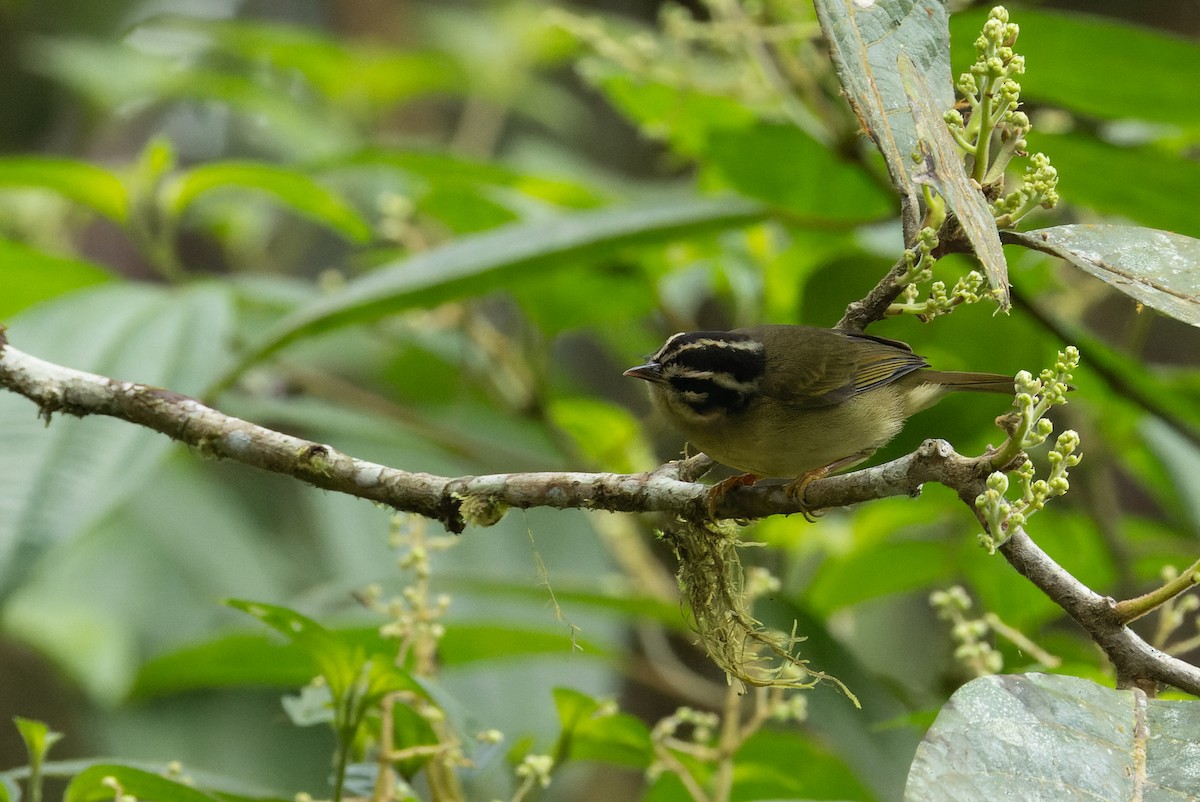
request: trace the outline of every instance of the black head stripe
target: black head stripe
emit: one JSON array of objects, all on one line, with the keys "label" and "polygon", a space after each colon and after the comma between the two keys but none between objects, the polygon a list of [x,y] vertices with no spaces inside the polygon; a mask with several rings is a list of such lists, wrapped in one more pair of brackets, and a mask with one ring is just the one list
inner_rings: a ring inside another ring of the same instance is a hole
[{"label": "black head stripe", "polygon": [[707,371],[730,374],[735,381],[741,383],[755,381],[765,369],[766,357],[763,345],[746,334],[714,331],[706,332],[679,333],[669,339],[656,356],[656,360],[665,366],[672,364],[695,371]]},{"label": "black head stripe", "polygon": [[681,399],[696,412],[703,414],[718,411],[733,413],[742,411],[755,396],[754,392],[738,390],[720,386],[710,379],[696,378],[671,378],[670,383],[681,395]]},{"label": "black head stripe", "polygon": [[715,331],[679,333],[670,338],[653,358],[663,365],[663,375],[688,405],[701,414],[721,410],[733,412],[742,410],[758,392],[758,383],[765,369],[766,359],[764,345],[747,334]]}]

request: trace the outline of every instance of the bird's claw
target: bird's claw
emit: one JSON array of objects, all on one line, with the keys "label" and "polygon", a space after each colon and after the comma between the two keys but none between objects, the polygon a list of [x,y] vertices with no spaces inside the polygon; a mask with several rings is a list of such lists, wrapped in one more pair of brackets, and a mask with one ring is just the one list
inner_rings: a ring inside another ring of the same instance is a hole
[{"label": "bird's claw", "polygon": [[817,479],[822,478],[828,474],[831,466],[824,466],[806,473],[784,486],[785,493],[799,505],[802,516],[810,523],[815,523],[818,518],[825,514],[825,510],[810,510],[805,501],[805,495],[808,485]]},{"label": "bird's claw", "polygon": [[717,510],[727,494],[736,487],[750,486],[757,482],[760,477],[754,474],[747,473],[729,477],[718,482],[710,487],[706,495],[706,506],[709,518],[717,519]]}]

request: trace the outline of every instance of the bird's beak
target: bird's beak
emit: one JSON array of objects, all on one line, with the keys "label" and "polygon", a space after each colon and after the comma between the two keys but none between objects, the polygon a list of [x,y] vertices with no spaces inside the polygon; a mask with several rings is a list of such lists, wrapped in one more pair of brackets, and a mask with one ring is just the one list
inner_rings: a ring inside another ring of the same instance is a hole
[{"label": "bird's beak", "polygon": [[662,369],[660,364],[656,362],[649,362],[645,364],[631,368],[625,371],[623,375],[653,382],[657,382],[662,380]]}]

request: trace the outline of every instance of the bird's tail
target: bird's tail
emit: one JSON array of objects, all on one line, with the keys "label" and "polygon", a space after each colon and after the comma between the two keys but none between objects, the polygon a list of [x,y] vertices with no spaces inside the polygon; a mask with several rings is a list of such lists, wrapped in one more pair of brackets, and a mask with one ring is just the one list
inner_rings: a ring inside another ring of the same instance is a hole
[{"label": "bird's tail", "polygon": [[944,386],[947,390],[962,391],[993,392],[1011,395],[1015,394],[1015,386],[1013,377],[999,374],[968,372],[925,370],[919,374],[922,381]]}]

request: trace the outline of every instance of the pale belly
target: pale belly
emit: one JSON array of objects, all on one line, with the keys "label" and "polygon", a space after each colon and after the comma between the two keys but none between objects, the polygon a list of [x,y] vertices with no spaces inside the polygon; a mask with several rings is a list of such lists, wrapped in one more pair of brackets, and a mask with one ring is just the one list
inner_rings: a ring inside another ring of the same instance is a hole
[{"label": "pale belly", "polygon": [[793,478],[851,457],[859,458],[838,467],[844,468],[866,457],[897,435],[909,413],[902,394],[887,387],[831,407],[806,410],[791,410],[781,414],[765,415],[752,407],[716,439],[708,431],[694,430],[686,433],[691,443],[717,461],[727,466],[763,477]]}]

